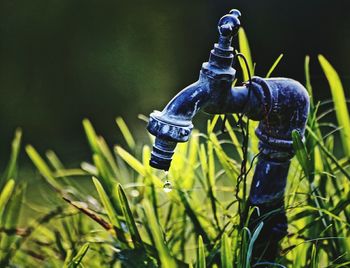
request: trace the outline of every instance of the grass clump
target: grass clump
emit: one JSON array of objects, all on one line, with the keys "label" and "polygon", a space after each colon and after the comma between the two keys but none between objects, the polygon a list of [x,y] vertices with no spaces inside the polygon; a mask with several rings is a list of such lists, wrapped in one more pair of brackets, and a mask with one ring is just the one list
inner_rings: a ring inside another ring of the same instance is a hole
[{"label": "grass clump", "polygon": [[[41,267],[241,267],[251,267],[252,249],[264,222],[257,225],[256,229],[250,230],[247,225],[240,222],[239,207],[246,199],[247,192],[236,188],[243,157],[240,142],[241,133],[236,126],[237,116],[231,116],[225,122],[227,134],[221,134],[219,125],[224,117],[217,115],[208,121],[206,133],[201,133],[195,130],[189,142],[178,145],[168,177],[173,185],[173,190],[167,193],[163,191],[164,173],[151,168],[148,164],[150,158],[152,138],[149,143],[141,145],[136,142],[124,121],[120,117],[115,121],[125,139],[126,147],[117,146],[110,148],[102,137],[97,134],[89,120],[84,120],[83,124],[91,152],[91,158],[76,168],[66,168],[55,153],[49,150],[43,158],[30,144],[26,148],[26,152],[47,184],[44,195],[51,202],[38,205],[32,200],[27,200],[23,204],[24,183],[18,180],[16,164],[21,140],[21,131],[16,132],[9,164],[0,182],[0,267],[12,266]],[[305,141],[296,131],[293,135],[296,157],[292,160],[285,200],[289,226],[289,234],[281,243],[282,252],[275,264],[263,263],[255,266],[296,267],[346,267],[350,265],[350,229],[349,144],[348,111],[340,80],[333,68],[324,57],[320,55],[319,60],[331,87],[334,106],[320,113],[321,106],[331,106],[312,99]],[[38,216],[19,224],[20,212],[24,206],[38,212]],[[255,156],[257,140],[252,134],[248,146],[248,155]],[[309,73],[309,57],[305,62],[307,88],[312,98],[312,91]],[[342,139],[343,150],[335,154],[334,139],[339,133]],[[323,116],[335,112],[339,126],[324,121]],[[241,50],[249,50],[245,35],[240,33]],[[253,173],[249,173],[246,182],[248,187]],[[254,65],[250,59],[249,67],[253,73]],[[270,76],[277,63],[267,72]]]}]

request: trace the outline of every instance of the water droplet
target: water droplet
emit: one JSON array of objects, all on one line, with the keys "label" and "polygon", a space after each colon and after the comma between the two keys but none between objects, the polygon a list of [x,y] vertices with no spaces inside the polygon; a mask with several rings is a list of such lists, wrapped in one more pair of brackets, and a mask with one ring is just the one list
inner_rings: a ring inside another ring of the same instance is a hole
[{"label": "water droplet", "polygon": [[163,189],[165,193],[167,193],[171,192],[173,187],[172,186],[171,182],[167,180],[167,182],[166,180],[163,186]]}]

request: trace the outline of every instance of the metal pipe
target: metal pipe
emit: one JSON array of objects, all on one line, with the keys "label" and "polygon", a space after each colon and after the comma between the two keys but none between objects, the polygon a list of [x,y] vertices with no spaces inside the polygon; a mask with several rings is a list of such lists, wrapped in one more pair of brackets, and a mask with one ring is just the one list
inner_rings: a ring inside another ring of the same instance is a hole
[{"label": "metal pipe", "polygon": [[[232,67],[234,57],[231,45],[232,38],[237,32],[240,25],[239,19],[240,11],[233,10],[219,20],[218,29],[220,34],[218,42],[211,51],[209,61],[203,64],[198,81],[187,87],[175,96],[161,112],[155,111],[151,114],[147,128],[156,138],[150,162],[150,166],[168,171],[177,142],[187,142],[193,127],[192,118],[201,110],[211,114],[243,113],[250,119],[260,121],[256,131],[259,141],[259,149],[260,153],[253,178],[249,198],[250,206],[258,206],[262,215],[271,214],[272,210],[276,212],[271,218],[263,220],[269,222],[263,229],[254,251],[254,256],[268,260],[272,260],[276,256],[278,241],[287,234],[287,221],[283,205],[283,201],[290,160],[294,155],[292,144],[292,131],[297,129],[303,136],[309,110],[309,97],[305,88],[299,82],[286,78],[275,78],[265,79],[258,77],[253,77],[251,83],[238,87],[231,87],[236,72]],[[253,228],[259,218],[257,214],[250,222],[250,227]]]},{"label": "metal pipe", "polygon": [[[237,32],[240,26],[240,22],[238,18],[241,12],[233,9],[230,13],[221,18],[218,25],[218,30],[220,34],[219,41],[214,47],[210,54],[209,62],[203,63],[200,73],[198,81],[189,86],[176,95],[161,112],[157,111],[151,113],[149,122],[147,128],[150,133],[156,136],[156,141],[153,147],[152,156],[150,162],[151,166],[159,169],[168,170],[170,166],[172,156],[177,142],[183,142],[187,141],[193,128],[192,119],[200,109],[206,106],[210,109],[225,101],[225,97],[229,94],[236,72],[232,67],[234,55],[231,45],[232,38]],[[244,98],[230,98],[234,101],[243,99]]]}]

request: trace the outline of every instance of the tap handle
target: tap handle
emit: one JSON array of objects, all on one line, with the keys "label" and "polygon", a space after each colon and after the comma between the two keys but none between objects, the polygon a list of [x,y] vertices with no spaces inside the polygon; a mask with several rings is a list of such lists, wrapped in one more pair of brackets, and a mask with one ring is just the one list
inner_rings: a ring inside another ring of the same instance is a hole
[{"label": "tap handle", "polygon": [[228,14],[222,17],[219,21],[218,26],[218,30],[221,36],[228,37],[232,37],[237,34],[239,28],[241,24],[240,23],[239,17],[241,16],[241,12],[240,11],[236,9],[232,9]]}]

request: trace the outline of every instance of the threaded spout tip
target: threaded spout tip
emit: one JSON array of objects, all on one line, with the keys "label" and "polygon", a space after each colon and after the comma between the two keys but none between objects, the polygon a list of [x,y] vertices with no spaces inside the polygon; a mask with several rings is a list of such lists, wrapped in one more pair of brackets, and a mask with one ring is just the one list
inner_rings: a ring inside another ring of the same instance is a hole
[{"label": "threaded spout tip", "polygon": [[156,138],[155,143],[153,146],[153,149],[151,153],[150,166],[154,167],[155,168],[163,170],[168,171],[170,167],[172,159],[175,149],[177,143],[173,141],[170,141],[159,138]]}]

